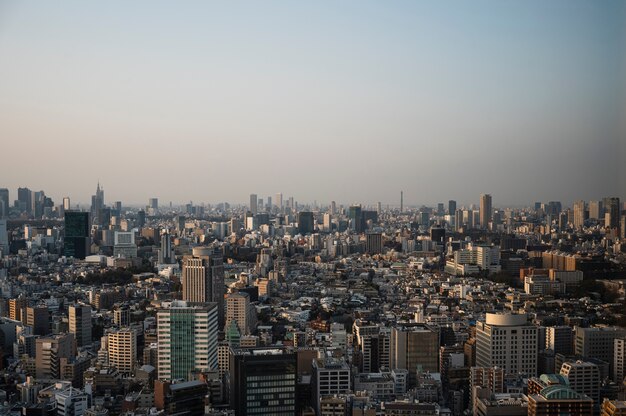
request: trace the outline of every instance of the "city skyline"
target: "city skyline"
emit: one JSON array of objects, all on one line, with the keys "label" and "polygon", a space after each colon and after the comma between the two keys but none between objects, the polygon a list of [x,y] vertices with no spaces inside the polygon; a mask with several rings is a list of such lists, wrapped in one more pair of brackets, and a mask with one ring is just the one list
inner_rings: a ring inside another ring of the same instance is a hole
[{"label": "city skyline", "polygon": [[296,199],[366,201],[395,204],[402,189],[407,205],[449,200],[473,202],[481,192],[493,193],[495,204],[520,206],[537,201],[560,200],[570,204],[577,199],[594,200],[607,195],[626,196],[626,171],[621,160],[626,153],[625,98],[626,5],[622,2],[521,2],[517,3],[479,2],[474,4],[349,2],[341,5],[275,3],[236,5],[189,3],[184,6],[145,2],[94,4],[67,2],[62,6],[3,2],[0,52],[9,58],[0,69],[0,122],[3,132],[3,187],[43,189],[58,199],[67,195],[87,203],[98,178],[107,188],[111,199],[137,204],[155,195],[164,201],[246,201],[247,193],[293,195]]}]

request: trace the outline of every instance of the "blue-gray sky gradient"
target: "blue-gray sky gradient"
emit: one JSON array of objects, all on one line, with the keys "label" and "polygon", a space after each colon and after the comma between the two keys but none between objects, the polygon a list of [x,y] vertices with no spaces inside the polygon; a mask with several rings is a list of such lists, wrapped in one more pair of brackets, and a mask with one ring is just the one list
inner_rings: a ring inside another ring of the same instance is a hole
[{"label": "blue-gray sky gradient", "polygon": [[625,169],[626,1],[503,1],[462,2],[441,1],[201,2],[108,1],[22,2],[0,0],[0,93],[1,187],[43,189],[58,201],[67,194],[77,201],[88,201],[98,179],[105,185],[107,199],[144,204],[150,196],[174,202],[246,201],[249,192],[265,196],[281,192],[302,201],[331,201],[396,204],[403,189],[407,205],[452,200],[477,204],[479,193],[492,192],[495,205],[553,200],[596,199],[610,194],[625,197]]}]

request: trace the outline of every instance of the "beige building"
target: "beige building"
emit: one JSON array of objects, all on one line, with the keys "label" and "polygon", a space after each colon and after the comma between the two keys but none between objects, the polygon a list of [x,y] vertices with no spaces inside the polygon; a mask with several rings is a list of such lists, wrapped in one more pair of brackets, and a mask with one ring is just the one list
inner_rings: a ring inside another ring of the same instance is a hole
[{"label": "beige building", "polygon": [[126,328],[113,332],[107,334],[108,342],[108,355],[109,365],[114,366],[122,374],[126,374],[127,375],[132,373],[137,362],[137,335],[135,331],[131,329]]}]

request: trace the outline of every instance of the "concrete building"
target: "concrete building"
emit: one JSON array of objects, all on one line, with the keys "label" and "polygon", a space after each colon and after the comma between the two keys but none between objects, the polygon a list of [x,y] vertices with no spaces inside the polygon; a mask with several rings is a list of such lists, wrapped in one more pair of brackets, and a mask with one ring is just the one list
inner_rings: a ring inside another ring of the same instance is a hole
[{"label": "concrete building", "polygon": [[192,255],[184,257],[182,263],[182,300],[190,302],[216,302],[218,310],[218,322],[219,328],[223,328],[224,324],[224,296],[225,292],[223,258],[221,254],[207,247],[195,247],[192,251]]},{"label": "concrete building", "polygon": [[585,395],[593,399],[595,405],[599,406],[601,380],[600,373],[598,366],[590,362],[579,361],[573,362],[564,362],[559,373],[567,378],[569,382],[569,387],[578,393]]},{"label": "concrete building", "polygon": [[109,365],[110,365],[118,369],[121,374],[125,375],[129,375],[133,372],[137,362],[137,335],[135,330],[125,328],[107,334],[108,346],[108,355]]},{"label": "concrete building", "polygon": [[91,306],[89,305],[78,304],[69,306],[68,310],[69,326],[69,332],[73,333],[78,347],[86,346],[91,344],[92,338]]},{"label": "concrete building", "polygon": [[226,298],[226,316],[225,327],[228,328],[231,322],[235,321],[241,335],[250,335],[256,326],[256,308],[250,302],[250,297],[248,293],[242,292],[230,293]]},{"label": "concrete building", "polygon": [[417,374],[418,368],[423,371],[438,372],[439,340],[439,332],[428,325],[413,325],[399,326],[392,328],[391,332],[390,347],[390,368],[395,369],[405,369],[409,371],[409,387],[415,386],[417,381]]},{"label": "concrete building", "polygon": [[476,364],[480,367],[498,367],[503,369],[505,374],[535,376],[537,369],[537,327],[529,323],[525,315],[487,313],[485,322],[476,322]]}]

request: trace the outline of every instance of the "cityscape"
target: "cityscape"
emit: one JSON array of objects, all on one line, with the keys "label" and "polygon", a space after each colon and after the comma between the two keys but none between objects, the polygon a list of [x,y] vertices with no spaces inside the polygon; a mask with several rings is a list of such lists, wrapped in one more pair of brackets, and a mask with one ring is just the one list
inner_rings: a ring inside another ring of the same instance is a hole
[{"label": "cityscape", "polygon": [[132,0],[35,2],[0,0],[0,416],[626,416],[626,0],[484,0],[200,1]]},{"label": "cityscape", "polygon": [[452,200],[432,206],[404,206],[404,190],[394,206],[327,203],[303,204],[279,192],[273,195],[249,194],[249,204],[164,204],[155,196],[144,207],[128,207],[121,201],[107,201],[104,186],[98,182],[89,206],[77,207],[68,196],[55,202],[43,192],[20,187],[13,202],[8,188],[0,188],[0,288],[3,382],[0,388],[7,414],[136,415],[456,415],[618,415],[626,409],[626,209],[619,197],[575,202],[570,208],[557,201],[537,202],[522,209],[501,207],[491,194],[478,194],[476,203],[463,206]]}]

